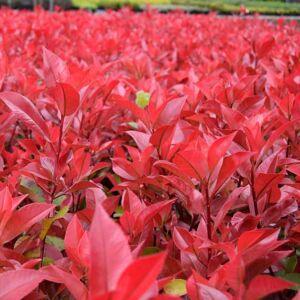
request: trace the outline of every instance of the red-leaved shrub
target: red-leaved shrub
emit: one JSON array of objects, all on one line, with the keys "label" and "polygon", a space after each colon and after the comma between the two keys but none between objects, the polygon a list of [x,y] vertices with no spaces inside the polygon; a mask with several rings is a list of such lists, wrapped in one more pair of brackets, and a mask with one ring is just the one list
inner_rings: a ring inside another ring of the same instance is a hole
[{"label": "red-leaved shrub", "polygon": [[37,299],[142,300],[167,300],[184,298],[194,300],[253,300],[268,297],[272,299],[298,299],[300,228],[299,218],[300,184],[300,33],[294,23],[271,23],[257,19],[219,18],[214,15],[190,15],[179,12],[160,14],[151,10],[141,13],[134,13],[128,10],[93,14],[83,11],[50,13],[42,10],[31,12],[2,9],[0,15],[0,300]]}]

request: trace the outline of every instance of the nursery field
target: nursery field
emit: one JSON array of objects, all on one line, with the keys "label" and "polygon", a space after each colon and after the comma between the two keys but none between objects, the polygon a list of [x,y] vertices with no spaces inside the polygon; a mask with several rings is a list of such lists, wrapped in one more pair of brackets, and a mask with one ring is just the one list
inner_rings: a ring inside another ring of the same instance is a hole
[{"label": "nursery field", "polygon": [[276,24],[257,19],[218,18],[214,15],[190,15],[179,12],[160,14],[152,10],[137,14],[125,9],[97,15],[82,11],[57,12],[51,13],[38,9],[33,12],[1,9],[0,17],[0,300],[34,299],[125,300],[219,300],[300,299],[300,226],[299,222],[300,184],[300,35],[295,22],[286,23],[281,18]]}]

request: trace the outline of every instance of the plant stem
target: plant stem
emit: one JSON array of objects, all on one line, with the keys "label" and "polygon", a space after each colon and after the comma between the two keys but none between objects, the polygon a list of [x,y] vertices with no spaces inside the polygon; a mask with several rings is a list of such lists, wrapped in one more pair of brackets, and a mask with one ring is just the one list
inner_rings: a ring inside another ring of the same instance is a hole
[{"label": "plant stem", "polygon": [[[211,227],[212,218],[211,220],[211,206],[210,199],[208,191],[208,187],[206,183],[203,183],[202,186],[202,194],[204,195],[206,203],[206,220],[207,236],[208,240],[211,240],[212,236]],[[208,248],[208,265],[210,261],[212,253],[210,248]]]},{"label": "plant stem", "polygon": [[14,127],[12,131],[10,139],[7,145],[8,145],[8,150],[11,151],[12,151],[12,143],[15,136],[16,131],[18,124],[18,122],[16,122]]},{"label": "plant stem", "polygon": [[[63,133],[64,119],[64,115],[62,115],[60,126],[59,136],[57,153],[56,154],[56,160],[54,172],[54,176],[55,182],[51,195],[51,203],[53,203],[54,198],[57,188],[56,180],[58,167],[61,152],[62,142]],[[45,247],[45,240],[47,235],[44,236],[46,237],[42,240],[41,257],[41,261],[40,266],[42,267],[44,257]],[[50,216],[50,213],[49,213],[47,218],[51,217]]]},{"label": "plant stem", "polygon": [[256,217],[258,214],[258,209],[256,195],[254,188],[254,171],[252,166],[251,175],[251,192],[253,200],[254,212]]}]

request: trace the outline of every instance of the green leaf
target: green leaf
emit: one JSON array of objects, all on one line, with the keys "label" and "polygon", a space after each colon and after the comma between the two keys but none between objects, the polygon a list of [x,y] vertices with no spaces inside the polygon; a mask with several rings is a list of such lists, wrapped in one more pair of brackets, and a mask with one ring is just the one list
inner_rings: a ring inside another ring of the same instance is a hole
[{"label": "green leaf", "polygon": [[95,9],[99,6],[100,2],[99,0],[72,0],[72,4],[77,7],[84,8]]},{"label": "green leaf", "polygon": [[54,217],[44,219],[42,223],[42,229],[39,236],[41,240],[44,240],[48,232],[52,225],[55,221],[64,217],[67,212],[68,212],[69,208],[68,206],[65,206],[58,211]]},{"label": "green leaf", "polygon": [[144,255],[149,255],[153,254],[158,253],[160,252],[160,248],[156,247],[146,247],[145,249],[144,247],[143,254]]},{"label": "green leaf", "polygon": [[289,257],[283,260],[283,264],[285,267],[286,274],[287,273],[293,273],[297,265],[297,256],[295,255],[290,257]]},{"label": "green leaf", "polygon": [[20,183],[20,191],[25,194],[28,194],[29,197],[32,201],[41,203],[46,201],[45,200],[44,195],[42,189],[36,185],[36,183],[32,180],[29,179],[25,177],[22,177]]},{"label": "green leaf", "polygon": [[118,175],[114,174],[114,177],[118,185],[119,184],[121,183],[121,179]]},{"label": "green leaf", "polygon": [[53,204],[57,206],[60,206],[62,203],[66,198],[66,196],[64,195],[62,195],[58,197],[53,200]]},{"label": "green leaf", "polygon": [[114,214],[113,215],[114,218],[119,218],[124,214],[124,210],[123,210],[122,206],[118,206],[116,209]]},{"label": "green leaf", "polygon": [[25,253],[24,256],[28,258],[39,258],[41,253],[40,250],[40,248],[36,248],[31,250],[30,250]]},{"label": "green leaf", "polygon": [[164,286],[164,291],[167,295],[168,294],[176,296],[182,296],[186,295],[187,292],[186,287],[186,280],[182,279],[174,279],[168,283]]},{"label": "green leaf", "polygon": [[49,245],[51,245],[58,249],[60,251],[64,250],[64,240],[61,238],[54,236],[50,236],[49,234],[46,238],[45,242]]},{"label": "green leaf", "polygon": [[277,272],[276,275],[285,280],[291,282],[295,283],[296,285],[290,289],[297,290],[297,292],[300,288],[300,273],[281,273]]},{"label": "green leaf", "polygon": [[144,109],[147,105],[148,106],[150,98],[150,94],[143,91],[140,91],[136,93],[136,103],[139,107]]},{"label": "green leaf", "polygon": [[18,247],[21,243],[29,239],[33,240],[33,238],[31,236],[27,235],[23,235],[19,237],[16,241],[14,245],[14,248]]},{"label": "green leaf", "polygon": [[48,257],[44,257],[42,262],[42,266],[45,266],[50,265],[54,263],[54,260],[52,258]]},{"label": "green leaf", "polygon": [[138,129],[138,124],[137,123],[132,121],[133,122],[128,122],[128,125],[135,129]]}]

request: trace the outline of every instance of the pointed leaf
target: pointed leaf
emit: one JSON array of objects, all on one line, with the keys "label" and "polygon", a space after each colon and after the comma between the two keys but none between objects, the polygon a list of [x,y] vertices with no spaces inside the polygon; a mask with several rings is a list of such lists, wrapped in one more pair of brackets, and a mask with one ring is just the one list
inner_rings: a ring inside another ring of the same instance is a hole
[{"label": "pointed leaf", "polygon": [[43,66],[46,85],[49,87],[52,87],[56,85],[56,83],[66,82],[69,77],[69,71],[65,62],[59,57],[48,49],[44,48],[43,51],[43,60],[44,66]]},{"label": "pointed leaf", "polygon": [[44,120],[39,112],[32,102],[27,98],[17,93],[13,92],[0,92],[0,98],[15,115],[19,119],[25,124],[33,131],[43,137],[48,141],[50,141],[50,135],[49,130]]},{"label": "pointed leaf", "polygon": [[261,299],[270,294],[286,289],[290,288],[294,286],[294,284],[285,280],[267,275],[258,275],[251,281],[246,294],[246,300],[257,300]]},{"label": "pointed leaf", "polygon": [[199,300],[229,300],[229,298],[223,293],[217,289],[214,288],[204,284],[196,283],[197,288],[199,297]]},{"label": "pointed leaf", "polygon": [[126,268],[122,274],[118,283],[118,289],[119,291],[117,300],[131,300],[140,299],[141,297],[155,281],[157,277],[161,272],[166,255],[164,252],[159,254],[139,258],[132,263]]},{"label": "pointed leaf", "polygon": [[77,109],[79,105],[80,99],[79,93],[70,85],[65,83],[57,83],[54,87],[50,89],[50,93],[56,102],[60,111],[62,115],[67,116],[69,116],[73,114]]},{"label": "pointed leaf", "polygon": [[42,271],[46,279],[53,282],[60,283],[64,284],[70,292],[75,299],[86,300],[87,298],[88,293],[87,289],[84,285],[78,278],[71,274],[66,272],[63,270],[54,265],[50,265],[42,269]]},{"label": "pointed leaf", "polygon": [[183,107],[186,101],[186,97],[180,97],[182,98],[177,98],[170,101],[166,103],[163,109],[159,115],[155,123],[160,125],[166,125],[171,123],[178,119],[178,118],[180,115]]},{"label": "pointed leaf", "polygon": [[216,184],[214,188],[214,190],[213,194],[215,194],[222,186],[226,181],[230,179],[230,178],[239,167],[253,155],[253,153],[247,152],[238,152],[226,157],[225,157],[221,168],[219,172]]},{"label": "pointed leaf", "polygon": [[237,133],[234,133],[227,136],[222,137],[213,142],[213,143],[210,147],[208,153],[208,165],[210,170],[212,171],[215,167],[221,158],[225,155],[233,140],[236,134]]},{"label": "pointed leaf", "polygon": [[41,272],[33,270],[27,269],[21,269],[17,270],[7,271],[0,274],[0,300],[11,300],[22,299],[26,296],[36,288],[40,282],[44,280],[44,276]]},{"label": "pointed leaf", "polygon": [[132,262],[132,257],[130,249],[128,245],[127,239],[121,228],[109,217],[103,207],[97,203],[93,219],[89,233],[90,245],[91,248],[90,253],[91,264],[89,274],[91,298],[95,299],[101,295],[115,289],[116,288],[119,277],[126,268]]},{"label": "pointed leaf", "polygon": [[14,238],[23,232],[29,229],[31,226],[45,218],[54,208],[54,205],[50,204],[42,203],[32,203],[34,204],[29,204],[16,211],[10,219],[7,224],[4,232],[0,237],[0,244],[6,243]]},{"label": "pointed leaf", "polygon": [[201,151],[194,150],[189,150],[185,151],[182,151],[176,154],[175,159],[174,157],[174,162],[182,172],[183,173],[191,177],[196,179],[201,180],[207,176],[208,174],[208,168],[205,156],[204,155]]}]

